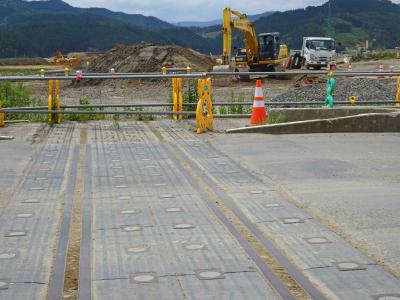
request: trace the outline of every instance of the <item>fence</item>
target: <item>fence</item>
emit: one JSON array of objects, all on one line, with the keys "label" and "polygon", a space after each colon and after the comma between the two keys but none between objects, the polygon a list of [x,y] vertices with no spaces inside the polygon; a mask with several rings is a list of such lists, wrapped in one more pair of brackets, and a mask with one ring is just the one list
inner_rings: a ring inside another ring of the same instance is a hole
[{"label": "fence", "polygon": [[[108,73],[83,73],[77,70],[75,75],[71,75],[69,69],[59,70],[53,73],[47,74],[42,69],[38,76],[0,76],[0,81],[48,81],[49,85],[48,96],[48,107],[1,108],[0,100],[0,127],[4,124],[4,114],[17,113],[48,114],[48,120],[57,123],[61,123],[63,114],[73,115],[97,114],[110,115],[162,115],[171,116],[176,120],[181,120],[183,116],[195,116],[197,123],[197,132],[213,131],[213,118],[222,116],[213,114],[213,106],[229,106],[244,105],[251,106],[253,102],[227,102],[213,103],[211,97],[212,78],[247,76],[269,76],[290,77],[304,75],[326,75],[326,72],[297,71],[293,72],[194,72],[189,67],[185,68],[163,68],[161,73],[118,73],[113,70]],[[172,103],[122,104],[88,105],[60,105],[60,81],[73,80],[78,82],[91,79],[96,80],[151,79],[172,79]],[[396,76],[398,88],[395,101],[373,101],[358,102],[353,97],[347,102],[336,102],[336,104],[358,105],[387,104],[395,104],[400,108],[400,71],[382,72],[346,72],[338,71],[334,73],[332,71],[328,77],[379,77],[383,76],[392,77]],[[183,103],[183,78],[198,80],[197,89],[199,97],[196,103]],[[97,108],[111,108],[113,107],[123,108],[144,107],[172,107],[172,111],[92,111],[70,110],[66,109]],[[313,104],[324,104],[324,102],[267,102],[265,106],[283,106],[287,105],[298,106]],[[195,108],[195,111],[184,111],[183,108]]]}]

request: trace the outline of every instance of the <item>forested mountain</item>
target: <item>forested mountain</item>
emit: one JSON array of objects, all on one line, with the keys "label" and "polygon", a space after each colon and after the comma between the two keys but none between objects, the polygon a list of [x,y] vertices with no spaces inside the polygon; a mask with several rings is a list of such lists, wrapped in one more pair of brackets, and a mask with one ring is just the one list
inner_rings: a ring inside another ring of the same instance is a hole
[{"label": "forested mountain", "polygon": [[20,0],[0,0],[0,57],[42,56],[44,57],[53,55],[58,48],[64,52],[94,50],[108,50],[117,43],[134,44],[144,41],[159,44],[175,44],[195,49],[202,52],[217,51],[215,40],[209,40],[185,28],[179,28],[154,17],[146,17],[142,15],[136,15],[112,12],[101,8],[91,8],[85,9],[73,7],[60,0],[38,1],[27,2]]},{"label": "forested mountain", "polygon": [[[0,57],[43,56],[51,56],[58,48],[64,52],[111,49],[116,43],[135,44],[144,41],[159,44],[174,44],[194,49],[206,53],[220,54],[222,46],[220,26],[201,28],[188,28],[178,27],[153,17],[147,17],[142,15],[114,12],[101,8],[75,8],[60,0],[38,1],[0,0]],[[330,36],[335,38],[346,47],[353,47],[368,40],[373,48],[392,48],[400,45],[400,24],[397,19],[400,14],[400,6],[388,0],[331,0],[321,6],[276,13],[261,18],[254,22],[257,33],[279,31],[290,48],[300,48],[303,36]],[[235,33],[235,46],[241,46],[242,39],[240,34]]]}]

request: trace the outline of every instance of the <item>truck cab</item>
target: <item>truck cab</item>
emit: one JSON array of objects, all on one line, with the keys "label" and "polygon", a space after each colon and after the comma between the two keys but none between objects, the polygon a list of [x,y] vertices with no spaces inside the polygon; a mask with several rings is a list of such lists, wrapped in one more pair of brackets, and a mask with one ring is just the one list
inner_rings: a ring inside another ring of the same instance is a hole
[{"label": "truck cab", "polygon": [[308,69],[312,67],[315,69],[321,69],[321,67],[331,66],[336,65],[336,52],[335,43],[334,39],[330,38],[322,37],[303,37],[303,44],[301,54],[303,61],[304,66]]}]

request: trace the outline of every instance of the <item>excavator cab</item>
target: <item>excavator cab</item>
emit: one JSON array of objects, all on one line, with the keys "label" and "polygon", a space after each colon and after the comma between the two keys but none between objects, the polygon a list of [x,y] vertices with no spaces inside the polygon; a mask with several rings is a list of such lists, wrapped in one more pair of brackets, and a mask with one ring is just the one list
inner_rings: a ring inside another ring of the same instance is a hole
[{"label": "excavator cab", "polygon": [[280,41],[280,37],[279,33],[275,32],[273,33],[263,33],[258,35],[259,51],[259,60],[262,61],[272,60],[276,60],[279,58],[280,46],[281,42]]}]

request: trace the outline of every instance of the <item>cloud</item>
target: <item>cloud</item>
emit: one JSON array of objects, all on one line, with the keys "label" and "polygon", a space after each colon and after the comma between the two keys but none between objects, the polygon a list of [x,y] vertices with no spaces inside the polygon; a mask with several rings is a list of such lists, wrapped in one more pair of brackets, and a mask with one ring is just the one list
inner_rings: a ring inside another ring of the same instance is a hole
[{"label": "cloud", "polygon": [[[187,21],[205,21],[220,18],[223,7],[228,7],[250,14],[255,14],[267,11],[273,11],[277,10],[282,11],[304,7],[312,5],[320,5],[328,1],[326,0],[293,0],[279,1],[257,0],[189,0],[160,0],[156,1],[142,0],[63,0],[73,6],[82,7],[104,7],[114,11],[121,11],[134,14],[141,14],[149,16],[154,16],[170,22]],[[393,2],[400,2],[399,0]]]}]

